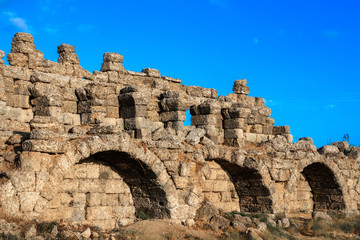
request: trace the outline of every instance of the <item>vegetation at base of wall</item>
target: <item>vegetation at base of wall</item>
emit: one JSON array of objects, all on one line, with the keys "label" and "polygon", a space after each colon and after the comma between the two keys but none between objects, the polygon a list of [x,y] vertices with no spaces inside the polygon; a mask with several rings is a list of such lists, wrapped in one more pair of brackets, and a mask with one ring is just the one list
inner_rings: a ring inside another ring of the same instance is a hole
[{"label": "vegetation at base of wall", "polygon": [[5,234],[6,233],[1,233],[0,235],[0,239],[3,240],[18,240],[18,237],[9,233]]},{"label": "vegetation at base of wall", "polygon": [[139,214],[139,218],[141,218],[143,220],[148,220],[150,218],[149,215],[148,215],[142,211],[140,211]]},{"label": "vegetation at base of wall", "polygon": [[360,216],[355,216],[357,217],[352,217],[348,218],[344,217],[339,217],[333,218],[333,220],[332,221],[320,220],[314,220],[310,221],[306,227],[306,229],[313,233],[313,235],[317,236],[332,237],[332,235],[341,234],[353,234],[358,236],[359,239],[360,235]]},{"label": "vegetation at base of wall", "polygon": [[54,226],[58,226],[58,223],[54,221],[52,222],[42,222],[37,225],[37,232],[42,233],[50,233],[54,227]]}]

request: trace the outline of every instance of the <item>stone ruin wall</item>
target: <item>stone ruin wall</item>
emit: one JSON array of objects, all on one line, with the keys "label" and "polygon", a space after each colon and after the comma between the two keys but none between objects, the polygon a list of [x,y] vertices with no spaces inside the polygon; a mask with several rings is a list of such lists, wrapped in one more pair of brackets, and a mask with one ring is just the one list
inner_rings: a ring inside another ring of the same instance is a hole
[{"label": "stone ruin wall", "polygon": [[[11,53],[6,54],[9,65],[4,64],[5,53],[0,51],[0,201],[2,216],[12,216],[30,219],[59,220],[74,223],[85,223],[107,228],[126,225],[144,217],[157,218],[169,218],[192,225],[199,209],[205,201],[224,211],[255,212],[282,214],[290,216],[310,216],[315,211],[339,211],[349,214],[358,214],[360,196],[359,171],[360,150],[356,147],[351,147],[345,142],[340,142],[317,149],[310,138],[302,138],[294,144],[289,126],[274,126],[274,119],[270,118],[271,110],[266,107],[262,98],[248,96],[249,90],[245,80],[235,80],[232,92],[226,96],[217,96],[217,90],[183,85],[179,79],[162,76],[158,70],[147,68],[140,73],[125,70],[122,64],[124,57],[116,53],[105,53],[101,70],[91,73],[82,68],[73,46],[63,44],[58,47],[59,58],[57,63],[44,59],[42,53],[36,49],[31,34],[17,33],[13,39]],[[191,126],[183,126],[188,109],[191,114]]]}]

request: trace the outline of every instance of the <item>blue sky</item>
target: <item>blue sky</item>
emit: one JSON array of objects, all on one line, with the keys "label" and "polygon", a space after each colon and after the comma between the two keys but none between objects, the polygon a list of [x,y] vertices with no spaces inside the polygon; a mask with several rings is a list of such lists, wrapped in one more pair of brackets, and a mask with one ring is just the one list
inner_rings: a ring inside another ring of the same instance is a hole
[{"label": "blue sky", "polygon": [[341,141],[345,133],[350,135],[350,143],[360,146],[360,13],[360,1],[354,0],[271,0],[186,0],[170,1],[153,0],[101,1],[65,0],[61,1],[49,0],[0,0],[0,48],[7,53],[11,50],[11,39],[16,32],[23,31],[33,34],[37,48],[42,51],[47,59],[57,61],[56,47],[62,43],[74,45],[83,67],[90,71],[100,70],[103,52],[117,52],[124,55],[124,65],[127,70],[139,71],[147,67],[159,69],[163,75],[182,79],[184,84],[218,89],[221,96],[232,92],[233,80],[247,78],[251,96],[265,97],[267,107],[272,108],[272,116],[275,120],[275,125],[289,125],[295,141],[300,137],[311,136],[318,147],[333,141]]}]

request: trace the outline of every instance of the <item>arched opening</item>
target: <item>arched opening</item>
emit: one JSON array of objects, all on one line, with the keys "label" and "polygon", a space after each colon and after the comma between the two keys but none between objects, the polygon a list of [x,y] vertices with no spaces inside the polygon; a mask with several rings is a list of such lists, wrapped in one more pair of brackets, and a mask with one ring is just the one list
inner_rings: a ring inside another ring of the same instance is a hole
[{"label": "arched opening", "polygon": [[56,197],[49,204],[49,210],[47,214],[52,214],[54,218],[60,218],[70,222],[77,222],[93,224],[105,228],[113,228],[131,223],[137,219],[157,218],[155,219],[170,218],[170,213],[166,194],[162,186],[158,183],[156,174],[145,164],[139,160],[131,157],[128,153],[116,151],[107,151],[94,154],[87,158],[72,166],[61,182],[59,190]]},{"label": "arched opening", "polygon": [[321,163],[314,163],[306,167],[305,167],[302,173],[306,179],[309,184],[311,191],[313,195],[314,209],[316,211],[340,211],[345,209],[345,206],[342,191],[335,177],[333,172],[325,164]]},{"label": "arched opening", "polygon": [[240,212],[253,212],[273,213],[272,202],[269,189],[263,184],[261,174],[255,169],[240,166],[236,164],[220,159],[214,160],[226,171],[229,177],[235,188],[239,200]]},{"label": "arched opening", "polygon": [[221,165],[220,165],[215,161],[207,161],[210,170],[203,180],[201,184],[202,186],[202,190],[204,201],[208,201],[212,203],[216,208],[220,209],[225,212],[240,211],[239,200],[235,187],[232,181],[231,177],[227,171],[223,169]]}]

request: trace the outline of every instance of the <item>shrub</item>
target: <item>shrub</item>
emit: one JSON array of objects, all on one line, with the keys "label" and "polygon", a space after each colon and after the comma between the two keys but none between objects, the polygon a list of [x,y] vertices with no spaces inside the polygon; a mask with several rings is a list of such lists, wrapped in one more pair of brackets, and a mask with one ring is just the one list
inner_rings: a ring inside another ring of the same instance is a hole
[{"label": "shrub", "polygon": [[139,217],[143,220],[148,220],[149,218],[149,216],[145,213],[142,211],[139,212]]}]

